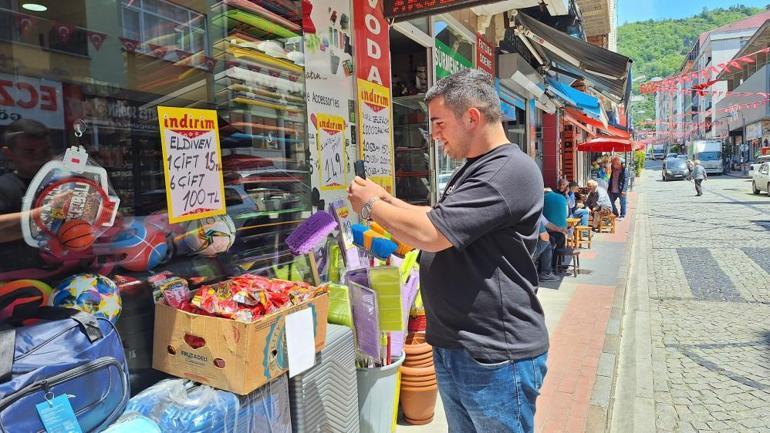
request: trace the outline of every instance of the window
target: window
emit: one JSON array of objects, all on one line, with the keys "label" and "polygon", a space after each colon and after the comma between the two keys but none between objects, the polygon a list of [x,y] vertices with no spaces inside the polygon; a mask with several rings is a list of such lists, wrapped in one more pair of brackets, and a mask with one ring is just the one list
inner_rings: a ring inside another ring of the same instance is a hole
[{"label": "window", "polygon": [[126,38],[193,53],[204,50],[206,46],[206,16],[162,0],[122,0],[123,36]]}]

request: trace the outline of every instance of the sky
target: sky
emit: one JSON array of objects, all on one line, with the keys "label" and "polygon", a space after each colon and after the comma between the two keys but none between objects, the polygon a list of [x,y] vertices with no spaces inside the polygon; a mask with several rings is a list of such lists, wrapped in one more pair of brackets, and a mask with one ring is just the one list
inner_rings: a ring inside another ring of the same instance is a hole
[{"label": "sky", "polygon": [[721,7],[725,8],[735,4],[742,4],[746,6],[761,7],[770,4],[770,0],[617,0],[618,12],[618,23],[621,25],[627,22],[638,21],[644,21],[650,19],[682,18],[695,15],[701,12],[704,7],[711,9]]}]

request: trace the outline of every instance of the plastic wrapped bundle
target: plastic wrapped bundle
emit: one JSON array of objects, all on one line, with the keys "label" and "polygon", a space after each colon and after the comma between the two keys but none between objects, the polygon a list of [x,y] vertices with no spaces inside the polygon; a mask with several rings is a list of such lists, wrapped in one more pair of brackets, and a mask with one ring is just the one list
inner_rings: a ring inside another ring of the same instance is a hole
[{"label": "plastic wrapped bundle", "polygon": [[115,423],[102,433],[135,433],[139,432],[146,433],[161,433],[159,426],[152,420],[136,413],[126,413]]},{"label": "plastic wrapped bundle", "polygon": [[246,396],[238,396],[232,393],[215,389],[204,385],[196,385],[191,382],[180,379],[164,380],[140,393],[130,400],[126,413],[136,412],[156,422],[163,433],[263,433],[291,433],[291,426],[288,391],[288,380],[285,374],[276,379]]}]

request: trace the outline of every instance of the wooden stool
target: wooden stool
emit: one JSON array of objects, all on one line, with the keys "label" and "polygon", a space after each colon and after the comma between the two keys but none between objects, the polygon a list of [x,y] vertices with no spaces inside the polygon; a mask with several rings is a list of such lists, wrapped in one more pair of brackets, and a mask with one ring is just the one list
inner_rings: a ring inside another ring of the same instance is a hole
[{"label": "wooden stool", "polygon": [[610,233],[615,233],[615,228],[616,216],[610,211],[606,213],[603,212],[600,218],[598,228],[598,232],[604,232],[607,227]]},{"label": "wooden stool", "polygon": [[555,250],[556,260],[557,266],[562,266],[562,261],[563,257],[571,257],[570,264],[566,265],[568,271],[571,267],[573,270],[573,276],[577,277],[580,271],[580,252],[569,248],[559,248]]},{"label": "wooden stool", "polygon": [[592,227],[588,226],[575,226],[576,234],[576,248],[583,248],[584,244],[588,246],[586,248],[590,249],[592,245],[592,236],[593,234]]}]

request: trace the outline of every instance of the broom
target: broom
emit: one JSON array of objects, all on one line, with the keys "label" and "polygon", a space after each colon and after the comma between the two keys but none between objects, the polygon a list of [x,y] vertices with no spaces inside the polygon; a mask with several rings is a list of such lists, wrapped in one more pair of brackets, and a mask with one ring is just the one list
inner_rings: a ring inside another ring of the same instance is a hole
[{"label": "broom", "polygon": [[286,243],[291,253],[295,256],[307,254],[309,259],[312,277],[315,285],[321,285],[317,262],[315,256],[314,249],[337,227],[337,223],[333,216],[323,210],[317,212],[312,215],[295,229],[286,239]]}]

